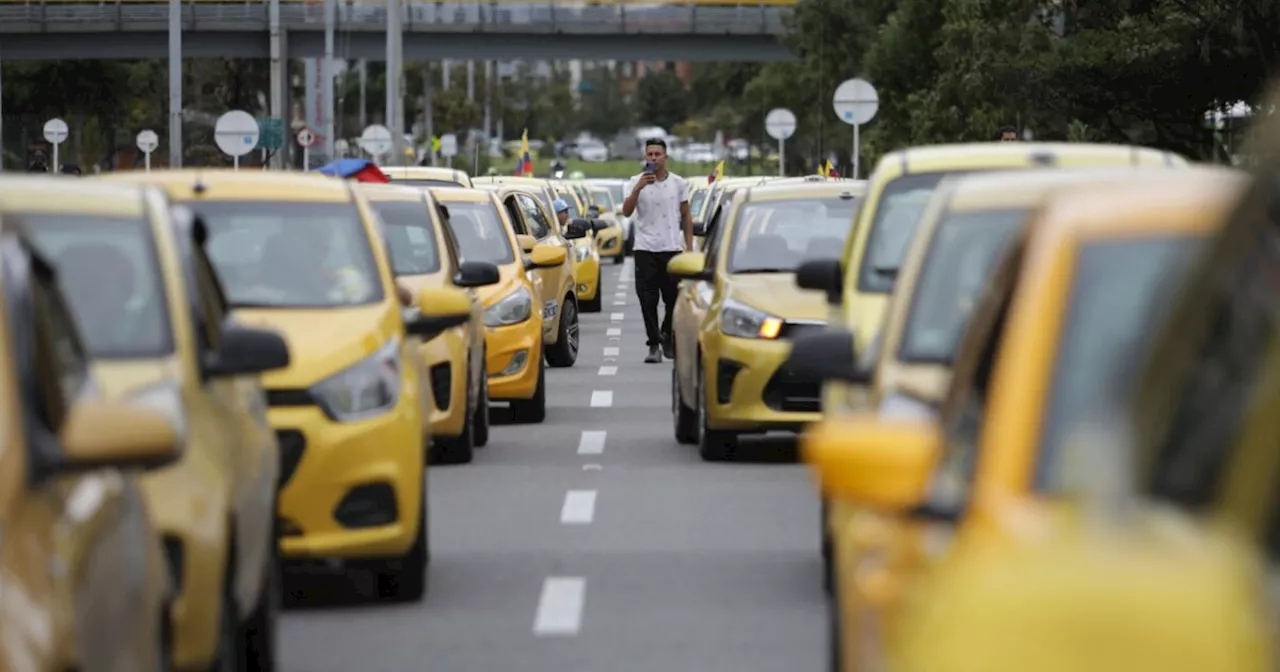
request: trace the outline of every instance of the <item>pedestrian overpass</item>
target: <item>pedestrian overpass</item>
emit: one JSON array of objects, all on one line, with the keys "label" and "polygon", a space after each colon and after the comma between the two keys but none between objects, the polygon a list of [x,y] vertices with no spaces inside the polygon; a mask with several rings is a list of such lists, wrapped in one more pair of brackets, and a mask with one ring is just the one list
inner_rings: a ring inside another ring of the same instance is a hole
[{"label": "pedestrian overpass", "polygon": [[[407,61],[452,59],[467,60],[552,60],[769,61],[791,58],[778,38],[785,31],[784,18],[798,0],[456,0],[446,1],[402,0],[403,58]],[[165,58],[169,51],[170,0],[0,0],[0,60],[105,59]],[[325,0],[181,0],[182,56],[188,58],[229,57],[271,58],[271,34],[276,33],[287,58],[323,57],[325,50]],[[335,0],[335,57],[386,59],[386,4],[377,0]]]}]

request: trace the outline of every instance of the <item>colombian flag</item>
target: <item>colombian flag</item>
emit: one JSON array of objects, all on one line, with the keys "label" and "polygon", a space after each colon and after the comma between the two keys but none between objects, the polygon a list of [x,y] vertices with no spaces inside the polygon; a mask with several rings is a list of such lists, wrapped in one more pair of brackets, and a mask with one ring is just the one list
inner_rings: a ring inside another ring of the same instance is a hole
[{"label": "colombian flag", "polygon": [[708,184],[712,184],[718,179],[722,179],[724,176],[724,162],[722,159],[717,165],[715,169],[708,177]]},{"label": "colombian flag", "polygon": [[521,145],[521,157],[517,165],[516,176],[532,176],[534,171],[530,153],[526,127],[522,132]]},{"label": "colombian flag", "polygon": [[826,160],[819,168],[819,174],[824,177],[840,177],[839,173],[832,164],[830,160]]}]

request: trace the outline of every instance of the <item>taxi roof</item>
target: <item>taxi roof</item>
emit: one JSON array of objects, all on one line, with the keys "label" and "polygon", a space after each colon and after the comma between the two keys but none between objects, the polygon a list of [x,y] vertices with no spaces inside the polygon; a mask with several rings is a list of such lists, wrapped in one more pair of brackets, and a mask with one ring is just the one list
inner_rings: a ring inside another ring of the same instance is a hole
[{"label": "taxi roof", "polygon": [[777,184],[768,183],[743,190],[738,197],[741,201],[752,202],[791,200],[803,198],[839,197],[846,194],[857,199],[865,195],[865,183],[822,181],[812,182]]},{"label": "taxi roof", "polygon": [[480,186],[483,184],[516,184],[543,185],[548,184],[550,179],[524,176],[495,175],[493,176],[477,176],[472,179],[473,185]]},{"label": "taxi roof", "polygon": [[1039,213],[1038,231],[1043,240],[1099,240],[1162,232],[1209,233],[1219,228],[1249,184],[1249,175],[1238,170],[1203,166],[1192,169],[1169,171],[1136,171],[1131,179],[1109,184],[1065,187],[1052,193]]},{"label": "taxi roof", "polygon": [[1090,143],[1000,142],[986,142],[918,146],[895,151],[884,156],[880,161],[880,165],[900,163],[902,172],[907,173],[961,169],[967,167],[1014,165],[1025,159],[1032,163],[1054,165],[1065,160],[1097,160],[1128,155],[1135,164],[1139,162],[1181,166],[1188,164],[1184,158],[1170,152],[1132,145]]},{"label": "taxi roof", "polygon": [[542,189],[546,188],[542,185],[529,183],[511,183],[507,184],[479,184],[475,185],[475,189],[482,190],[486,192],[493,193],[516,192],[540,198],[544,195]]},{"label": "taxi roof", "polygon": [[948,177],[939,186],[938,192],[947,198],[945,211],[956,212],[1035,206],[1040,203],[1052,190],[1077,182],[1091,183],[1128,180],[1140,172],[1162,171],[1167,169],[1135,166],[1098,168],[1012,170],[963,174]]},{"label": "taxi roof", "polygon": [[391,201],[405,202],[424,201],[424,190],[420,188],[393,184],[373,183],[356,183],[355,188],[364,194],[367,199],[380,202]]},{"label": "taxi roof", "polygon": [[450,187],[432,187],[428,189],[438,202],[446,203],[451,202],[457,203],[462,202],[482,203],[491,201],[493,190],[485,187],[489,185],[476,185],[480,188]]},{"label": "taxi roof", "polygon": [[454,181],[463,186],[471,186],[472,178],[464,171],[459,169],[440,166],[379,166],[380,170],[392,180],[429,179]]},{"label": "taxi roof", "polygon": [[126,216],[142,216],[145,212],[145,204],[142,195],[144,185],[114,184],[80,178],[49,175],[45,176],[20,174],[0,178],[0,210],[15,213],[37,212],[43,213],[90,214]]},{"label": "taxi roof", "polygon": [[351,182],[317,173],[197,168],[172,170],[115,172],[82,179],[127,182],[138,184],[151,184],[164,188],[174,199],[185,200],[196,198],[227,199],[241,201],[264,201],[346,203],[352,200]]}]

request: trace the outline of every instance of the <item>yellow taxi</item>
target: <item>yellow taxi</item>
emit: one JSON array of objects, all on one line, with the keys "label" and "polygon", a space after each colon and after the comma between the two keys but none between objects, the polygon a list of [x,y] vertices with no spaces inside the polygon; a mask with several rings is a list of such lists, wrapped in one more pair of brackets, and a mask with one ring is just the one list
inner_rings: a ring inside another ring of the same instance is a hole
[{"label": "yellow taxi", "polygon": [[423,187],[450,186],[473,187],[472,179],[465,171],[448,167],[428,166],[380,166],[379,168],[395,185],[423,188]]},{"label": "yellow taxi", "polygon": [[775,430],[794,430],[819,419],[818,380],[802,379],[781,365],[790,352],[792,339],[807,330],[823,328],[827,310],[821,295],[797,290],[792,274],[803,259],[834,253],[842,246],[861,193],[842,185],[813,184],[800,187],[755,187],[737,192],[723,226],[712,232],[704,250],[678,254],[668,262],[668,272],[682,281],[673,315],[673,331],[672,406],[675,436],[679,443],[697,444],[704,460],[721,460],[731,458],[739,435]]},{"label": "yellow taxi", "polygon": [[[1199,244],[1212,233],[1244,184],[1241,176],[1222,169],[1130,171],[1130,176],[1054,189],[1002,254],[958,344],[949,387],[937,412],[860,413],[819,423],[802,439],[805,456],[813,465],[824,495],[855,507],[855,514],[832,530],[838,670],[872,670],[903,655],[898,625],[903,601],[916,595],[915,580],[948,558],[952,535],[971,539],[975,554],[1003,546],[1003,538],[1035,533],[1018,521],[1077,490],[1097,449],[1116,450],[1079,433],[1119,404],[1114,376],[1134,354],[1147,322],[1160,307],[1167,279],[1182,271]],[[798,338],[790,364],[800,370],[829,377],[848,376],[856,365],[850,332],[827,332]]]},{"label": "yellow taxi", "polygon": [[[543,354],[544,312],[537,310],[545,278],[537,273],[538,268],[561,268],[567,259],[564,247],[550,243],[537,243],[527,234],[517,235],[506,206],[491,189],[432,188],[432,196],[443,207],[446,226],[458,243],[458,257],[461,262],[486,262],[496,265],[500,276],[499,283],[479,288],[478,293],[484,309],[483,320],[489,399],[510,402],[512,415],[517,422],[540,423],[546,416],[546,379]],[[517,207],[529,207],[521,197],[512,197]],[[530,243],[528,251],[523,251],[524,243]]]},{"label": "yellow taxi", "polygon": [[730,177],[717,180],[708,185],[695,182],[691,187],[690,206],[695,241],[695,249],[701,249],[711,228],[717,207],[726,203],[725,195],[739,189],[763,185],[769,178],[757,177]]},{"label": "yellow taxi", "polygon": [[474,448],[487,444],[489,432],[489,412],[482,303],[477,289],[500,283],[500,275],[496,265],[485,261],[460,262],[456,238],[444,224],[436,203],[428,190],[363,182],[359,187],[380,219],[393,272],[399,285],[411,296],[421,289],[451,287],[466,290],[472,302],[471,321],[454,328],[423,344],[421,350],[432,392],[432,406],[427,418],[432,437],[432,458],[440,462],[454,464],[471,462]]},{"label": "yellow taxi", "polygon": [[570,228],[562,228],[554,215],[538,201],[536,188],[518,185],[480,185],[480,189],[492,192],[498,198],[506,224],[515,232],[521,252],[530,253],[535,247],[544,245],[557,247],[565,251],[566,255],[559,265],[535,265],[531,270],[542,308],[544,353],[547,365],[554,367],[572,367],[576,362],[580,345],[579,313],[582,306],[575,287],[573,254],[575,242],[583,238],[584,233]]},{"label": "yellow taxi", "polygon": [[0,630],[0,669],[39,672],[100,669],[114,672],[171,670],[171,635],[168,610],[172,594],[171,575],[133,470],[160,467],[180,457],[184,438],[164,411],[139,404],[102,399],[92,374],[89,357],[52,265],[30,244],[18,217],[0,215],[0,401],[0,442],[0,526],[5,534],[0,549]]},{"label": "yellow taxi", "polygon": [[288,338],[292,360],[288,368],[263,375],[269,421],[281,442],[281,490],[278,505],[282,557],[290,564],[326,564],[334,559],[376,572],[380,597],[418,601],[426,591],[426,566],[429,555],[425,459],[429,438],[426,416],[431,393],[419,357],[420,340],[424,342],[470,320],[471,300],[458,289],[421,289],[416,298],[416,313],[404,315],[376,216],[354,183],[313,174],[198,169],[119,174],[115,178],[156,184],[197,213],[209,233],[206,249],[238,321],[280,329]]},{"label": "yellow taxi", "polygon": [[288,366],[290,352],[283,338],[273,331],[244,327],[229,321],[218,278],[212,273],[201,241],[206,232],[193,224],[188,213],[175,216],[161,191],[94,180],[67,181],[0,179],[0,213],[19,216],[36,247],[60,269],[59,280],[83,334],[96,376],[109,396],[152,406],[170,415],[185,437],[185,451],[172,466],[146,475],[142,481],[147,503],[174,571],[174,665],[183,669],[236,660],[245,641],[254,641],[255,665],[274,666],[274,625],[280,591],[276,566],[275,508],[280,457],[275,436],[268,425],[258,374]]},{"label": "yellow taxi", "polygon": [[[604,230],[608,227],[593,225],[582,237],[574,241],[572,260],[577,296],[582,312],[600,312],[602,303],[600,254],[597,248],[596,237],[599,230]],[[565,200],[569,207],[569,220],[591,220],[587,204],[577,186],[567,181],[554,180],[550,182],[557,198]]]},{"label": "yellow taxi", "polygon": [[[1138,168],[1094,169],[1039,171],[992,171],[952,176],[941,181],[925,210],[898,272],[883,328],[862,355],[851,381],[868,386],[867,406],[885,416],[931,416],[948,389],[955,350],[971,312],[1001,251],[1025,224],[1032,212],[1054,189],[1127,179]],[[831,530],[847,526],[857,515],[849,502],[838,502],[833,506],[823,501],[823,527],[824,585],[831,589]],[[838,327],[831,332],[844,334],[853,349],[851,333]]]},{"label": "yellow taxi", "polygon": [[610,188],[603,186],[588,185],[586,187],[592,199],[588,214],[594,219],[604,222],[606,226],[595,230],[595,241],[598,254],[601,259],[610,258],[615,265],[622,263],[624,258],[622,241],[623,237],[622,227],[619,220],[621,203],[615,203]]},{"label": "yellow taxi", "polygon": [[626,195],[625,188],[628,180],[619,178],[588,178],[583,181],[585,185],[592,189],[603,188],[609,192],[611,201],[614,206],[613,211],[615,215],[615,220],[619,228],[622,241],[621,255],[625,256],[631,252],[631,218],[622,215],[622,205]]},{"label": "yellow taxi", "polygon": [[[1184,166],[1187,160],[1173,153],[1134,146],[1070,143],[974,143],[915,147],[892,152],[882,157],[867,182],[867,197],[852,223],[854,234],[848,238],[840,260],[824,260],[799,275],[807,288],[821,290],[840,301],[834,309],[843,325],[854,330],[859,348],[867,349],[881,327],[898,270],[925,207],[940,181],[950,175],[979,171],[1000,170],[1137,166]],[[823,386],[823,409],[828,413],[858,410],[866,403],[864,386],[844,381],[833,381]]]},{"label": "yellow taxi", "polygon": [[539,199],[546,208],[548,212],[552,212],[552,205],[557,196],[548,179],[522,176],[513,176],[495,175],[493,176],[479,176],[472,178],[473,186],[478,187],[487,186],[491,188],[495,186],[521,186],[536,190]]}]

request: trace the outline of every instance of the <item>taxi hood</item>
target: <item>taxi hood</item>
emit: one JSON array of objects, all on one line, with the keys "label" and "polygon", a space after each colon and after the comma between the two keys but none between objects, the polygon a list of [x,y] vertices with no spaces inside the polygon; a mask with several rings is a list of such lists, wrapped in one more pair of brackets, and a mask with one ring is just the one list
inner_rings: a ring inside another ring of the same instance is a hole
[{"label": "taxi hood", "polygon": [[731,274],[726,281],[729,296],[734,299],[757,309],[787,320],[805,320],[828,321],[829,308],[822,292],[800,289],[795,284],[794,273]]},{"label": "taxi hood", "polygon": [[482,303],[486,308],[496,301],[515,291],[520,285],[520,279],[524,272],[522,264],[516,263],[502,265],[498,267],[500,280],[498,283],[477,288],[477,293]]},{"label": "taxi hood", "polygon": [[159,358],[108,360],[94,359],[92,365],[92,373],[99,383],[105,396],[109,398],[118,398],[144,388],[166,381],[177,381],[181,375],[181,367],[176,357],[169,356]]},{"label": "taxi hood", "polygon": [[344,308],[307,309],[235,309],[235,318],[247,326],[273,328],[284,335],[290,347],[291,365],[284,369],[262,374],[262,387],[272,389],[306,388],[371,355],[394,337],[403,334],[398,327],[402,319],[390,303],[383,302],[375,305]]}]

